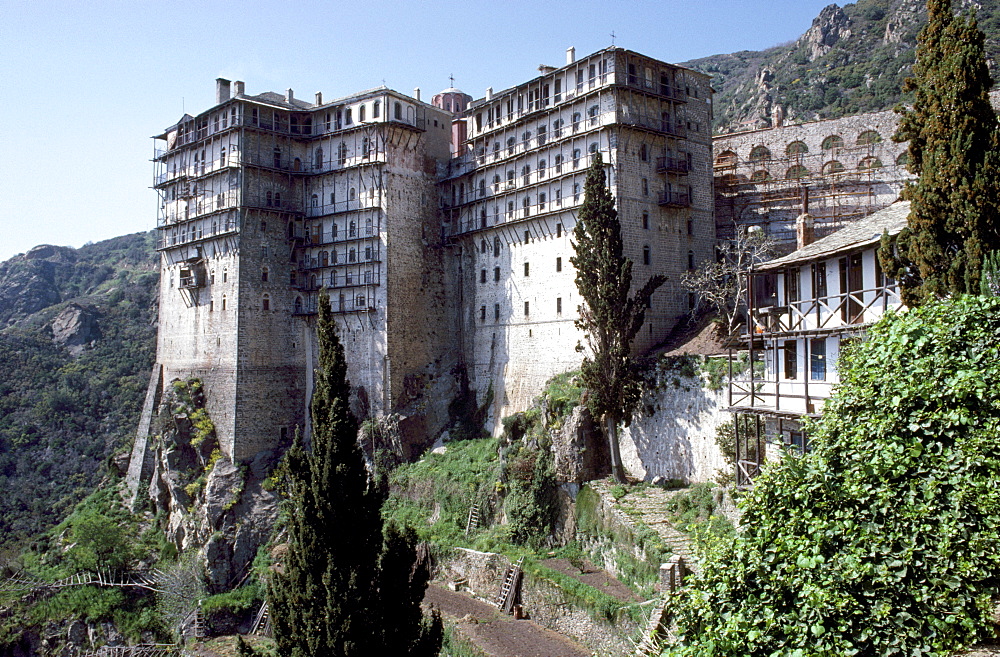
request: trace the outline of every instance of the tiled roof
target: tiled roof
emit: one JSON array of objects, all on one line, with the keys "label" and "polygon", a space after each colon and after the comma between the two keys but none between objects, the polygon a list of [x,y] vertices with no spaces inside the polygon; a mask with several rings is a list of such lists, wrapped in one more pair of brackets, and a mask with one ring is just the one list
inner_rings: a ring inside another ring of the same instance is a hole
[{"label": "tiled roof", "polygon": [[769,271],[779,269],[786,266],[828,257],[839,253],[853,250],[877,243],[885,230],[891,235],[897,235],[907,224],[910,208],[910,201],[899,201],[887,207],[851,224],[788,255],[765,263],[757,267],[757,271]]}]

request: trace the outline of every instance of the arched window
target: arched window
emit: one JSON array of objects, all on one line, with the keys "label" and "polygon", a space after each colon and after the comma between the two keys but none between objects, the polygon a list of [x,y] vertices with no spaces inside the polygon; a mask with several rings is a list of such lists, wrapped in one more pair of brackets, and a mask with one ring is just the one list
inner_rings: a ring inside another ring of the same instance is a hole
[{"label": "arched window", "polygon": [[485,196],[486,191],[485,186],[486,188],[486,183],[485,179],[480,179],[478,186],[479,196],[481,198]]},{"label": "arched window", "polygon": [[843,148],[845,144],[843,138],[838,135],[829,135],[822,141],[821,148],[824,150],[830,150]]},{"label": "arched window", "polygon": [[807,177],[809,173],[808,169],[802,165],[795,165],[787,170],[786,175],[786,179],[799,179]]},{"label": "arched window", "polygon": [[561,173],[562,169],[563,155],[559,154],[554,157],[554,166],[556,173]]},{"label": "arched window", "polygon": [[323,165],[323,157],[324,153],[322,148],[318,148],[314,154],[314,167],[317,169],[322,169]]},{"label": "arched window", "polygon": [[695,257],[693,251],[689,250],[687,256],[687,267],[690,271],[695,269]]},{"label": "arched window", "polygon": [[845,169],[844,165],[840,162],[836,160],[832,160],[824,164],[823,169],[823,174],[835,174],[843,172]]},{"label": "arched window", "polygon": [[221,310],[224,311],[227,309],[227,299],[226,294],[222,294],[222,301]]},{"label": "arched window", "polygon": [[[269,278],[269,270],[267,267],[263,267],[261,271],[261,278],[262,282],[267,282]],[[211,275],[214,283],[214,269]]]},{"label": "arched window", "polygon": [[345,142],[341,142],[338,146],[337,156],[338,164],[343,167],[346,163],[347,155],[347,147]]},{"label": "arched window", "polygon": [[758,145],[753,148],[750,153],[750,162],[758,162],[772,159],[771,158],[771,154],[768,148],[762,145]]},{"label": "arched window", "polygon": [[360,122],[362,122],[366,120],[366,107],[363,103],[359,108],[359,114],[358,118]]},{"label": "arched window", "polygon": [[273,150],[273,164],[275,168],[281,168],[281,149],[276,147]]},{"label": "arched window", "polygon": [[802,141],[793,141],[787,146],[786,151],[786,155],[790,156],[808,153],[808,146]]},{"label": "arched window", "polygon": [[273,194],[271,191],[267,191],[265,197],[266,201],[266,206],[268,206],[269,207],[273,205]]},{"label": "arched window", "polygon": [[352,262],[350,263],[356,262],[356,250],[355,248],[351,248],[350,250],[349,248],[348,258],[348,262]]},{"label": "arched window", "polygon": [[274,197],[274,206],[280,208],[281,206],[281,195],[279,192],[275,192]]},{"label": "arched window", "polygon": [[858,168],[860,170],[871,170],[880,168],[884,165],[878,158],[874,157],[867,157],[862,159],[859,163]]},{"label": "arched window", "polygon": [[716,158],[715,164],[720,167],[727,166],[733,166],[737,164],[737,154],[731,150],[727,150],[720,153]]},{"label": "arched window", "polygon": [[355,237],[356,235],[356,222],[352,220],[349,224],[349,237]]},{"label": "arched window", "polygon": [[324,267],[329,265],[329,251],[322,251],[320,254],[320,265]]},{"label": "arched window", "polygon": [[352,188],[349,189],[348,201],[352,201],[356,200],[356,189],[352,187]]},{"label": "arched window", "polygon": [[262,311],[270,311],[270,299],[268,294],[264,294],[262,298]]},{"label": "arched window", "polygon": [[647,245],[643,245],[643,265],[651,265],[651,248]]},{"label": "arched window", "polygon": [[530,175],[531,169],[530,165],[527,164],[522,167],[521,174],[523,178],[523,183],[528,184],[530,179]]},{"label": "arched window", "polygon": [[545,159],[541,159],[538,164],[538,174],[539,178],[544,177],[547,166],[547,162]]},{"label": "arched window", "polygon": [[588,110],[588,125],[592,126],[596,125],[599,114],[599,105],[592,105]]},{"label": "arched window", "polygon": [[868,130],[859,134],[856,143],[857,146],[869,145],[873,145],[881,142],[882,140],[881,136],[876,130]]},{"label": "arched window", "polygon": [[485,239],[481,239],[480,249],[480,253],[484,255],[487,251],[487,243]]},{"label": "arched window", "polygon": [[515,143],[516,145],[516,139],[513,137],[509,137],[506,141],[508,155],[514,154]]},{"label": "arched window", "polygon": [[598,143],[596,142],[592,142],[589,147],[588,150],[590,154],[593,154],[598,152],[599,148]]},{"label": "arched window", "polygon": [[754,172],[753,173],[750,178],[751,182],[758,183],[770,181],[772,179],[770,173],[766,170],[762,169]]},{"label": "arched window", "polygon": [[577,112],[573,114],[571,119],[572,123],[572,129],[574,133],[578,130],[581,119],[581,113]]},{"label": "arched window", "polygon": [[317,194],[312,194],[311,199],[311,206],[314,208],[318,208],[319,204],[319,198]]},{"label": "arched window", "polygon": [[499,257],[501,249],[501,243],[499,237],[494,237],[493,253],[494,257]]},{"label": "arched window", "polygon": [[377,100],[373,104],[372,118],[380,118],[380,107],[381,101]]},{"label": "arched window", "polygon": [[493,184],[495,187],[500,185],[501,181],[501,178],[499,174],[495,174],[493,178]]},{"label": "arched window", "polygon": [[398,102],[394,102],[394,120],[402,120],[403,116],[402,111],[402,105]]},{"label": "arched window", "polygon": [[369,157],[370,153],[371,140],[367,137],[364,137],[362,143],[362,157],[367,159]]}]

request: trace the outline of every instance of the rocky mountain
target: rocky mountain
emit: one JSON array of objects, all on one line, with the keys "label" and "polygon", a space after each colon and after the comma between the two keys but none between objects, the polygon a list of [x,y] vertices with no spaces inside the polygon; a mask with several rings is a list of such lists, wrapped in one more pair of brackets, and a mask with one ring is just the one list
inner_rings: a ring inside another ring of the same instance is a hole
[{"label": "rocky mountain", "polygon": [[[860,0],[842,7],[832,4],[824,8],[808,30],[795,41],[761,51],[744,51],[701,58],[682,64],[713,76],[715,91],[715,132],[722,133],[773,126],[777,121],[798,122],[888,109],[907,100],[901,90],[903,81],[912,72],[917,34],[927,18],[924,0]],[[954,0],[955,9],[975,11],[981,28],[986,35],[991,68],[996,79],[997,72],[993,64],[1000,52],[1000,0]]]},{"label": "rocky mountain", "polygon": [[101,464],[131,443],[154,355],[157,306],[158,275],[152,234],[137,233],[73,249],[44,245],[0,263],[0,492],[0,548],[10,547],[59,521],[73,505],[93,490],[106,470]]}]

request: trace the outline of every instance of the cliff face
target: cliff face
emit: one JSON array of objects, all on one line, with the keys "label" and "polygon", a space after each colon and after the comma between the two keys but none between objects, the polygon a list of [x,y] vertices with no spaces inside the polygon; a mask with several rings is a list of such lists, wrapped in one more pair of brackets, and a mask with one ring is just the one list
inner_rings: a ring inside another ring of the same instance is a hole
[{"label": "cliff face", "polygon": [[[783,121],[798,122],[888,109],[908,99],[901,92],[903,80],[911,73],[918,32],[927,18],[923,0],[860,0],[842,7],[832,4],[823,9],[806,32],[795,41],[762,51],[748,51],[706,57],[681,64],[714,76],[712,83],[716,92],[714,130],[721,133],[772,126]],[[980,26],[987,36],[987,49],[994,60],[1000,52],[1000,0],[955,0],[957,10],[975,10]]]},{"label": "cliff face", "polygon": [[157,261],[149,235],[142,233],[91,244],[80,249],[42,245],[0,264],[0,418],[0,516],[0,548],[12,547],[61,520],[77,501],[93,490],[104,471],[102,462],[124,466],[126,462],[108,458],[131,441],[149,375],[155,344]]}]

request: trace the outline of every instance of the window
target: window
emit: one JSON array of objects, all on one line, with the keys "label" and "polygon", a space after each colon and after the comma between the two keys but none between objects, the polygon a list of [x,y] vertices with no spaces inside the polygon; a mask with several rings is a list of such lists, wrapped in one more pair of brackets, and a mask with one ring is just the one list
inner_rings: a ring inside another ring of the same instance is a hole
[{"label": "window", "polygon": [[486,208],[482,208],[480,214],[480,227],[484,230],[487,226],[487,212]]},{"label": "window", "polygon": [[572,130],[574,133],[578,131],[580,122],[582,117],[580,113],[577,112],[572,115],[571,121],[572,125]]},{"label": "window", "polygon": [[643,212],[642,217],[642,228],[646,230],[650,229],[649,228],[649,216],[648,212]]},{"label": "window", "polygon": [[557,222],[556,227],[556,236],[557,238],[562,236],[562,224]]},{"label": "window", "polygon": [[507,150],[508,155],[513,155],[516,142],[516,140],[514,137],[511,137],[506,140]]},{"label": "window", "polygon": [[371,246],[366,246],[365,249],[365,258],[366,262],[371,260],[373,255],[373,251]]},{"label": "window", "polygon": [[874,130],[870,130],[860,133],[855,144],[859,146],[868,145],[873,145],[881,142],[882,138],[878,132]]},{"label": "window", "polygon": [[546,193],[542,192],[544,193],[539,193],[538,199],[539,211],[545,210],[546,207],[547,197]]},{"label": "window", "polygon": [[273,205],[273,194],[271,191],[267,191],[265,195],[265,200],[266,206],[270,207],[271,206]]},{"label": "window", "polygon": [[270,311],[270,300],[268,294],[264,294],[262,300],[262,311]]},{"label": "window", "polygon": [[597,121],[599,114],[599,106],[595,105],[588,108],[588,125],[593,126],[597,125]]},{"label": "window", "polygon": [[797,342],[794,340],[786,340],[784,343],[784,379],[797,379]]},{"label": "window", "polygon": [[501,178],[499,174],[495,174],[493,180],[493,185],[498,188],[501,182]]},{"label": "window", "polygon": [[529,217],[530,213],[531,197],[526,195],[523,200],[522,203],[523,208],[525,217]]},{"label": "window", "polygon": [[225,166],[227,161],[226,147],[222,147],[220,151],[220,166]]},{"label": "window", "polygon": [[494,281],[499,283],[500,279],[500,268],[495,266],[494,271]]},{"label": "window", "polygon": [[377,100],[373,102],[372,117],[375,118],[380,118],[380,108],[381,102]]},{"label": "window", "polygon": [[486,306],[482,305],[480,309],[480,320],[483,324],[486,320]]},{"label": "window", "polygon": [[[552,124],[554,137],[559,139],[562,135],[562,126],[564,122],[560,119],[556,119]],[[558,88],[560,80],[557,80],[556,83]],[[557,94],[557,103],[559,99]]]},{"label": "window", "polygon": [[356,262],[356,249],[352,248],[351,248],[348,253],[348,262]]},{"label": "window", "polygon": [[499,321],[500,317],[500,305],[501,304],[498,303],[494,304],[494,319],[495,321]]},{"label": "window", "polygon": [[649,160],[647,144],[642,144],[639,151],[640,160],[645,162]]},{"label": "window", "polygon": [[493,253],[494,257],[499,257],[501,248],[500,238],[495,236],[494,241]]},{"label": "window", "polygon": [[810,339],[810,379],[816,381],[822,381],[826,380],[826,338]]},{"label": "window", "polygon": [[347,155],[347,147],[345,142],[341,142],[338,146],[337,156],[338,164],[343,167],[346,163]]},{"label": "window", "polygon": [[538,177],[542,179],[545,175],[547,164],[547,160],[543,159],[538,162]]},{"label": "window", "polygon": [[772,159],[771,158],[771,154],[768,148],[762,145],[758,145],[753,148],[750,153],[750,162],[758,162]]},{"label": "window", "polygon": [[359,122],[364,122],[366,119],[366,107],[363,103],[359,108],[359,113],[358,118]]},{"label": "window", "polygon": [[[650,265],[651,261],[651,251],[649,245],[643,245],[643,265]],[[689,261],[692,259],[689,257]]]},{"label": "window", "polygon": [[689,218],[686,223],[687,233],[688,235],[692,235],[694,234],[693,225],[694,227],[693,220]]},{"label": "window", "polygon": [[353,123],[352,114],[352,108],[347,108],[345,111],[345,125],[350,125]]},{"label": "window", "polygon": [[786,175],[786,179],[799,179],[804,178],[809,176],[809,171],[805,166],[801,165],[795,165],[787,170]]},{"label": "window", "polygon": [[529,302],[525,300],[524,305],[524,316],[527,317],[529,316]]},{"label": "window", "polygon": [[507,186],[511,188],[514,184],[515,178],[515,169],[510,169],[506,171],[507,182]]},{"label": "window", "polygon": [[268,246],[266,245],[262,245],[261,249],[261,253],[262,257],[267,258],[268,256]]},{"label": "window", "polygon": [[311,199],[311,206],[314,208],[318,208],[319,204],[319,199],[317,194],[312,194]]},{"label": "window", "polygon": [[274,197],[274,206],[277,207],[282,207],[281,204],[281,196],[280,192],[275,192]]},{"label": "window", "polygon": [[281,167],[281,149],[277,147],[273,149],[273,165],[276,169]]},{"label": "window", "polygon": [[227,282],[228,278],[228,268],[224,268],[223,271],[223,277],[222,279],[223,283]]},{"label": "window", "polygon": [[557,297],[556,302],[556,311],[557,315],[561,315],[562,313],[562,299],[561,297]]},{"label": "window", "polygon": [[688,270],[695,270],[695,256],[693,251],[689,250],[687,254],[687,266]]},{"label": "window", "polygon": [[572,153],[572,163],[574,169],[578,168],[581,155],[580,149],[574,149]]},{"label": "window", "polygon": [[561,257],[557,257],[556,259],[556,263],[555,267],[557,273],[562,271],[562,262]]},{"label": "window", "polygon": [[843,148],[845,144],[843,138],[838,135],[830,135],[823,140],[821,146],[822,150],[831,150],[841,148]]},{"label": "window", "polygon": [[521,174],[523,178],[523,183],[527,185],[530,181],[530,175],[531,169],[530,165],[524,165],[521,170]]},{"label": "window", "polygon": [[800,141],[793,141],[787,146],[786,151],[786,155],[790,156],[794,155],[798,155],[808,153],[808,146],[804,142]]},{"label": "window", "polygon": [[588,150],[590,154],[592,154],[597,153],[599,149],[598,144],[597,142],[592,142],[589,147]]},{"label": "window", "polygon": [[371,147],[371,141],[369,137],[364,137],[362,143],[362,158],[366,159],[369,158]]},{"label": "window", "polygon": [[523,266],[524,268],[524,275],[525,277],[529,276],[529,263],[525,262]]},{"label": "window", "polygon": [[[267,282],[269,278],[269,271],[267,267],[263,267],[261,273],[261,278],[262,282]],[[212,276],[212,282],[214,282],[214,270]]]},{"label": "window", "polygon": [[574,183],[573,188],[573,199],[575,203],[579,200],[580,190],[580,184],[578,183]]},{"label": "window", "polygon": [[485,239],[481,239],[480,249],[480,253],[485,254],[487,250],[487,244]]},{"label": "window", "polygon": [[480,282],[481,284],[485,284],[487,279],[487,270],[485,269],[481,269],[480,276]]},{"label": "window", "polygon": [[561,173],[562,169],[563,156],[560,154],[556,155],[554,160],[555,170],[556,173]]},{"label": "window", "polygon": [[314,154],[314,168],[318,169],[322,169],[323,163],[323,148],[318,148]]},{"label": "window", "polygon": [[649,190],[648,181],[646,178],[642,178],[641,181],[642,194],[645,196],[649,196]]},{"label": "window", "polygon": [[785,300],[786,304],[790,304],[799,301],[799,269],[795,268],[784,271]]},{"label": "window", "polygon": [[[826,262],[820,262],[812,265],[813,291],[813,297],[818,299],[828,296],[827,280],[826,273]],[[878,264],[878,258],[876,258],[876,264]]]},{"label": "window", "polygon": [[402,120],[402,105],[398,102],[394,102],[394,120]]},{"label": "window", "polygon": [[555,192],[555,202],[556,206],[560,206],[560,208],[562,204],[562,200],[561,189],[556,189]]},{"label": "window", "polygon": [[537,141],[539,146],[544,145],[547,140],[547,127],[543,125],[538,127],[537,132]]},{"label": "window", "polygon": [[225,311],[227,307],[227,299],[225,294],[223,294],[222,296],[222,300],[221,311]]},{"label": "window", "polygon": [[526,244],[530,242],[530,231],[525,229],[524,234],[524,240],[523,240]]}]

